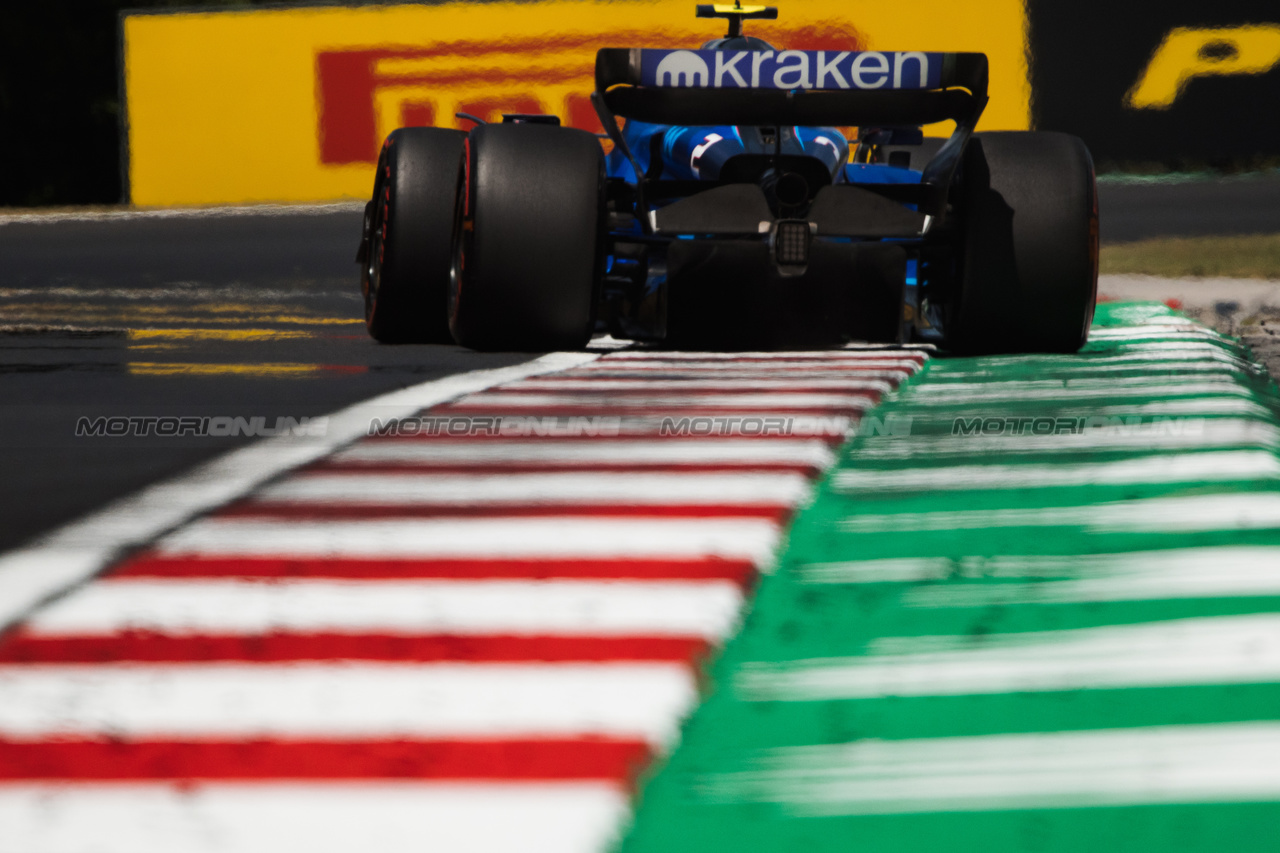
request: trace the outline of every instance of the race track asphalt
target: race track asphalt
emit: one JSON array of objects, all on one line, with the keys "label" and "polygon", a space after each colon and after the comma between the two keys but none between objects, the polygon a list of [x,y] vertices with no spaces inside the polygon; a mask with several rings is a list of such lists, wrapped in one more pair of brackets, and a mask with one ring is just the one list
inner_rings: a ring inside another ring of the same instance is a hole
[{"label": "race track asphalt", "polygon": [[[525,362],[525,354],[477,354],[452,346],[378,346],[364,334],[353,257],[361,218],[357,204],[310,209],[206,215],[104,215],[0,216],[0,458],[0,551],[250,439],[243,437],[75,437],[78,419],[105,417],[225,417],[300,418],[317,416],[392,389],[464,371]],[[1157,183],[1101,182],[1103,242],[1116,242],[1166,235],[1280,232],[1280,176]]]},{"label": "race track asphalt", "polygon": [[50,528],[250,440],[246,437],[75,436],[76,423],[81,417],[263,417],[269,427],[279,418],[313,418],[390,390],[465,371],[523,362],[528,354],[478,354],[453,346],[379,346],[365,335],[354,260],[361,214],[351,205],[318,213],[156,218],[45,218],[40,222],[0,218],[0,394],[4,407],[0,425],[0,550],[7,550]]},{"label": "race track asphalt", "polygon": [[1104,175],[1099,182],[1099,197],[1101,236],[1103,244],[1125,242],[1164,236],[1190,236],[1233,235],[1280,232],[1280,172],[1258,175],[1228,176],[1213,178],[1120,180]]}]

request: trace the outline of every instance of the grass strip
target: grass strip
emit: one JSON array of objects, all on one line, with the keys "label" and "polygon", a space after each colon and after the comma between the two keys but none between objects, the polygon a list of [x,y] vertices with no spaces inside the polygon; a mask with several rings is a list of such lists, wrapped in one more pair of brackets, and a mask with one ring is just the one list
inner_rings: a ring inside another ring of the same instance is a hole
[{"label": "grass strip", "polygon": [[1280,234],[1255,234],[1257,235],[1162,238],[1105,246],[1101,250],[1101,273],[1106,274],[1145,274],[1171,278],[1194,277],[1224,277],[1280,279]]}]

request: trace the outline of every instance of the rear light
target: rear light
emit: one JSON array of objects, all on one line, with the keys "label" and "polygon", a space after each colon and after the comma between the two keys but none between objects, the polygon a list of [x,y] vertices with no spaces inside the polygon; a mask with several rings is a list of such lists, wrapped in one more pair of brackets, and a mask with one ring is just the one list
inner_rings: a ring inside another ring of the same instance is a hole
[{"label": "rear light", "polygon": [[812,236],[809,222],[802,220],[781,220],[777,222],[774,243],[775,255],[778,266],[807,266],[809,262],[810,248]]}]

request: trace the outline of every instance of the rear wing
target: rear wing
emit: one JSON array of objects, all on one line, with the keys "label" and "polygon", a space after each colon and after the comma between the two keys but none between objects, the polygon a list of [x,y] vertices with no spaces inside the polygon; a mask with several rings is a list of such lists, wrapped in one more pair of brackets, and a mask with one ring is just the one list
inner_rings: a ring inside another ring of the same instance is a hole
[{"label": "rear wing", "polygon": [[[988,61],[985,54],[906,51],[797,51],[674,50],[607,48],[598,50],[592,101],[609,136],[641,173],[621,134],[617,116],[654,123],[684,125],[915,126],[949,120],[956,121],[956,131],[925,168],[921,184],[900,200],[919,204],[920,210],[942,221],[952,176],[988,99]],[[644,199],[646,179],[639,177],[638,197]]]},{"label": "rear wing", "polygon": [[765,51],[669,50],[607,48],[597,51],[596,89],[613,114],[648,122],[687,125],[920,125],[946,120],[976,120],[987,100],[988,67],[986,54],[906,51]]}]

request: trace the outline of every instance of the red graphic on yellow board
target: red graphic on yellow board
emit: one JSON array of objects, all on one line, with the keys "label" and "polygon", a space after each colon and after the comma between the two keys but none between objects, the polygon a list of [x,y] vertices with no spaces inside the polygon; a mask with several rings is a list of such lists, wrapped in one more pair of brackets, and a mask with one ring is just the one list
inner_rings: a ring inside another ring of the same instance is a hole
[{"label": "red graphic on yellow board", "polygon": [[[620,46],[644,43],[696,46],[713,32],[676,31],[650,32],[615,31],[558,39],[550,42],[496,41],[470,41],[425,48],[374,48],[319,51],[316,61],[320,156],[324,164],[375,162],[380,142],[390,128],[401,126],[451,126],[466,129],[471,124],[456,115],[464,112],[486,120],[499,120],[504,113],[558,114],[564,124],[592,131],[602,131],[589,97],[594,85],[594,53],[601,45]],[[799,48],[857,50],[863,41],[855,28],[848,24],[822,27],[756,27],[753,34]]]},{"label": "red graphic on yellow board", "polygon": [[[724,34],[722,21],[695,19],[688,0],[548,0],[544,2],[296,8],[249,11],[128,15],[124,25],[124,63],[129,136],[129,175],[132,201],[142,205],[169,205],[317,201],[362,197],[368,192],[381,139],[398,126],[471,127],[457,112],[492,121],[505,113],[551,113],[573,127],[601,130],[590,101],[596,50],[602,47],[693,47]],[[982,126],[990,128],[1026,128],[1028,99],[1021,0],[982,0],[982,27],[972,24],[973,11],[947,0],[916,0],[909,21],[871,4],[811,0],[781,4],[781,20],[750,25],[750,33],[787,49],[859,49],[982,50],[993,58],[992,102]]]}]

